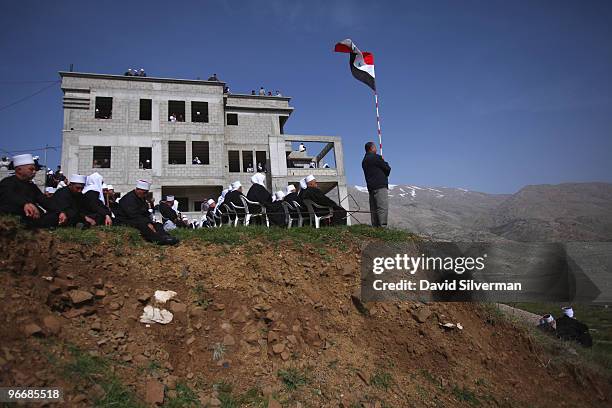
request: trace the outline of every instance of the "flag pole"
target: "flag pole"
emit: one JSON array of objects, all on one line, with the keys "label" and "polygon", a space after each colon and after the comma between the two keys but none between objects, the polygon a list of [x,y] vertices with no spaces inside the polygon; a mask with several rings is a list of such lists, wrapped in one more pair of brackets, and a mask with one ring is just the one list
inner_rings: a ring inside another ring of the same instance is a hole
[{"label": "flag pole", "polygon": [[379,108],[377,91],[375,89],[374,92],[376,111],[377,127],[379,142],[379,144],[380,154],[382,158],[383,156],[382,137],[381,133],[381,129],[379,112]]}]

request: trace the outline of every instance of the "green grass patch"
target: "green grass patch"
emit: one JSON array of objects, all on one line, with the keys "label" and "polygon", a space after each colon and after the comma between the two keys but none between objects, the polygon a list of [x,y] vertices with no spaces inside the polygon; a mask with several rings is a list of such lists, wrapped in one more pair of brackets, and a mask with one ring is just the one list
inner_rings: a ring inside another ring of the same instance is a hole
[{"label": "green grass patch", "polygon": [[91,246],[96,245],[100,243],[100,238],[97,231],[93,228],[85,229],[79,229],[72,227],[62,227],[50,232],[54,235],[62,242],[68,242],[75,243],[87,246]]},{"label": "green grass patch", "polygon": [[220,228],[198,229],[174,229],[171,234],[182,240],[196,239],[217,244],[224,244],[235,245],[252,241],[253,239],[266,240],[270,242],[277,242],[288,240],[298,245],[311,244],[322,247],[324,246],[341,247],[350,242],[361,241],[365,238],[374,239],[386,242],[403,242],[418,239],[415,235],[405,231],[392,229],[373,228],[365,225],[361,225],[346,227],[327,227],[318,229],[310,227],[304,227],[287,229],[273,227],[253,226],[240,226],[236,228],[224,226]]},{"label": "green grass patch", "polygon": [[93,398],[94,407],[103,407],[116,406],[128,408],[139,408],[144,406],[139,403],[133,391],[126,387],[110,370],[112,362],[107,359],[90,355],[73,346],[69,346],[68,349],[70,356],[70,360],[62,364],[58,359],[56,363],[60,364],[60,369],[65,376],[75,382],[89,388],[96,384],[100,385],[104,391],[104,395],[100,398]]},{"label": "green grass patch", "polygon": [[176,388],[176,397],[170,398],[165,402],[164,407],[169,408],[189,408],[200,407],[202,406],[196,393],[187,385],[181,382],[178,382]]},{"label": "green grass patch", "polygon": [[286,370],[278,370],[277,375],[280,378],[287,390],[291,391],[295,391],[300,387],[309,383],[309,380],[307,375],[294,368],[290,368]]},{"label": "green grass patch", "polygon": [[454,386],[452,392],[455,397],[458,401],[465,402],[473,406],[480,406],[481,403],[475,393],[466,387],[459,388],[458,386]]},{"label": "green grass patch", "polygon": [[375,387],[386,391],[392,386],[394,382],[391,374],[387,372],[378,370],[372,375],[370,379],[370,383]]}]

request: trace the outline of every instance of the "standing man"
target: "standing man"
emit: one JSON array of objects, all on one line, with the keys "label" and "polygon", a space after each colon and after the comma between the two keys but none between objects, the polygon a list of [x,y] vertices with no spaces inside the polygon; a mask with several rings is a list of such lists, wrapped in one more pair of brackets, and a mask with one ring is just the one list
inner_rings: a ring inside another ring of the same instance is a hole
[{"label": "standing man", "polygon": [[369,194],[369,200],[372,226],[377,227],[387,227],[388,211],[388,177],[391,171],[391,167],[377,152],[375,143],[370,141],[365,144],[365,155],[362,162],[362,166]]}]

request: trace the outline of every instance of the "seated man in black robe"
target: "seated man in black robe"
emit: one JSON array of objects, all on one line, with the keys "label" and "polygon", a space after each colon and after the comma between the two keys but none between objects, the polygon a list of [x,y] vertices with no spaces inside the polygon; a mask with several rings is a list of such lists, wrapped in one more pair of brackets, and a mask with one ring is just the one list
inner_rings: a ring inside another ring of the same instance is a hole
[{"label": "seated man in black robe", "polygon": [[14,168],[15,174],[7,177],[0,181],[0,214],[10,214],[20,216],[22,222],[32,228],[45,228],[54,227],[58,225],[60,219],[65,220],[66,215],[55,211],[51,205],[50,201],[32,181],[36,174],[37,169],[32,155],[28,154],[14,156],[12,162]]},{"label": "seated man in black robe", "polygon": [[285,196],[284,191],[277,191],[274,195],[275,200],[267,205],[267,214],[271,225],[282,226],[287,226],[287,221],[284,207],[283,206],[283,200]]},{"label": "seated man in black robe", "polygon": [[[319,188],[316,180],[313,175],[308,175],[305,180],[307,187],[303,192],[301,196],[301,200],[309,200],[318,205],[332,208],[333,214],[331,221],[331,225],[346,225],[346,221],[347,213],[345,209],[326,196]],[[314,210],[317,215],[325,215],[329,214],[328,209],[320,209],[315,207]]]},{"label": "seated man in black robe", "polygon": [[216,204],[215,200],[211,198],[207,200],[206,205],[205,220],[206,220],[204,225],[202,226],[209,227],[213,227],[216,225],[216,221],[214,215],[215,210],[216,208]]},{"label": "seated man in black robe", "polygon": [[[241,207],[245,206],[240,197],[244,196],[242,192],[242,184],[238,181],[236,181],[231,184],[232,190],[226,193],[224,200],[224,204],[227,204],[233,211],[234,207],[233,208],[232,204]],[[235,210],[240,216],[244,216],[244,210],[240,209]],[[234,220],[236,216],[230,215],[230,219]]]},{"label": "seated man in black robe", "polygon": [[[308,211],[301,198],[296,190],[295,185],[289,184],[286,189],[286,194],[283,200],[288,203],[294,208],[296,203],[300,206],[299,209],[303,218],[308,218]],[[297,218],[297,213],[298,209],[294,209],[291,212],[293,218]]]},{"label": "seated man in black robe", "polygon": [[81,223],[84,226],[92,226],[96,225],[96,220],[88,215],[87,206],[85,197],[82,193],[86,182],[86,176],[75,174],[70,175],[68,186],[58,189],[51,199],[51,204],[55,210],[65,214],[66,218],[64,222],[60,222],[60,226],[76,226]]},{"label": "seated man in black robe", "polygon": [[261,173],[257,173],[251,177],[252,184],[246,196],[248,200],[258,202],[265,206],[272,203],[272,195],[267,189],[265,185],[265,176]]},{"label": "seated man in black robe", "polygon": [[146,201],[146,196],[150,188],[150,183],[144,180],[138,180],[136,188],[125,195],[117,202],[114,211],[117,225],[126,225],[138,229],[145,240],[163,245],[173,245],[179,242],[177,238],[173,237],[166,232],[161,223],[153,222],[150,216],[149,207]]},{"label": "seated man in black robe", "polygon": [[[248,192],[246,197],[248,200],[260,203],[264,207],[268,208],[272,203],[272,195],[267,189],[265,185],[265,175],[261,173],[257,173],[251,177],[252,184]],[[249,211],[252,213],[259,213],[261,209],[257,206],[249,204]],[[260,222],[261,218],[259,216],[256,220],[256,222]]]},{"label": "seated man in black robe", "polygon": [[585,347],[592,347],[592,339],[587,326],[574,318],[574,313],[572,307],[565,307],[563,310],[563,315],[556,320],[556,333],[559,338],[563,340],[575,341]]},{"label": "seated man in black robe", "polygon": [[112,214],[109,207],[105,203],[104,191],[103,187],[104,185],[102,176],[96,172],[87,177],[85,188],[83,189],[84,203],[82,210],[84,217],[88,217],[94,220],[96,225],[112,226]]},{"label": "seated man in black robe", "polygon": [[185,228],[189,226],[180,218],[178,214],[173,208],[175,197],[170,195],[165,197],[165,199],[161,201],[157,207],[162,217],[162,221],[165,227],[169,221],[171,223],[169,227],[170,229],[174,229],[172,225],[179,228]]}]

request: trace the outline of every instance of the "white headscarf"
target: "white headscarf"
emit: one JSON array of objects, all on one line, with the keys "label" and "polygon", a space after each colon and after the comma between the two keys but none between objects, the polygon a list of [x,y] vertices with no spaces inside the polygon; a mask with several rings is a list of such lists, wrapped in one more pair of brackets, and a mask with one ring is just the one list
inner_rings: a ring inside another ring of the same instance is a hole
[{"label": "white headscarf", "polygon": [[307,189],[306,179],[304,178],[302,179],[301,179],[299,183],[302,190]]},{"label": "white headscarf", "polygon": [[279,190],[279,191],[276,192],[275,195],[277,201],[282,201],[284,199],[285,195],[285,193],[284,192]]},{"label": "white headscarf", "polygon": [[99,173],[95,172],[87,177],[86,180],[86,185],[82,193],[84,194],[89,191],[94,191],[98,192],[99,198],[102,203],[105,203],[104,198],[102,185],[103,183],[103,177]]},{"label": "white headscarf", "polygon": [[573,318],[574,314],[572,307],[563,307],[562,309],[564,314],[568,317]]},{"label": "white headscarf", "polygon": [[293,192],[295,192],[296,189],[294,185],[293,184],[289,184],[286,188],[286,190],[285,194],[289,194]]},{"label": "white headscarf", "polygon": [[265,187],[265,180],[266,178],[264,174],[260,173],[256,173],[251,177],[251,181],[255,184],[258,184]]}]

